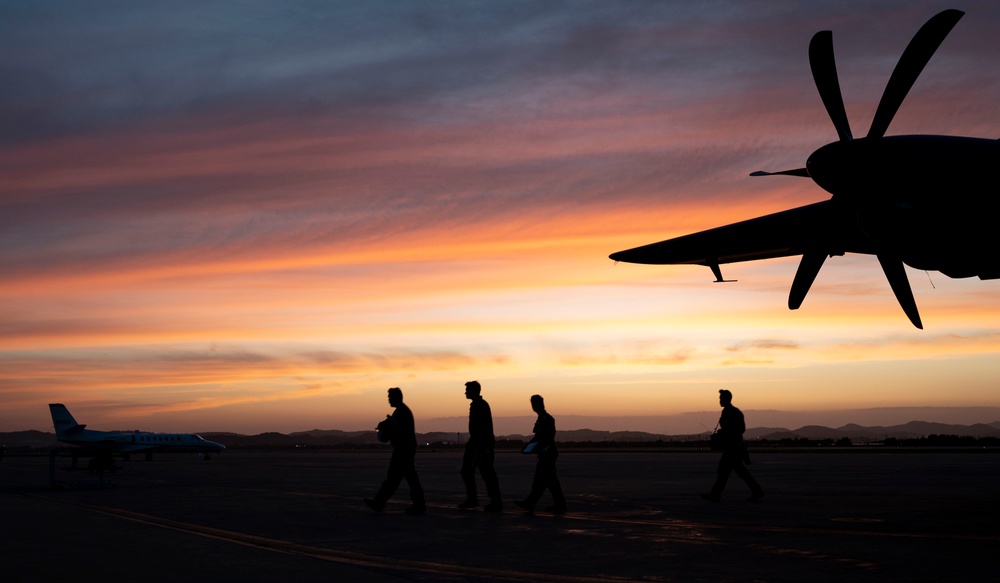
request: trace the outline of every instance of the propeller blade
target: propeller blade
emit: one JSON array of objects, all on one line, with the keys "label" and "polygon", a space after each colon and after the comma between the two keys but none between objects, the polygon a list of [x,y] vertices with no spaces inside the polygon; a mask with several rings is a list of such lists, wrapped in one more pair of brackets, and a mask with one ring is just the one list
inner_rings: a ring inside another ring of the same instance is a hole
[{"label": "propeller blade", "polygon": [[827,256],[826,253],[810,251],[803,254],[802,258],[792,284],[788,301],[788,305],[789,309],[794,310],[798,309],[801,305],[806,295],[815,279]]},{"label": "propeller blade", "polygon": [[926,22],[914,36],[900,58],[889,80],[879,104],[870,129],[867,138],[882,138],[898,109],[924,67],[948,34],[965,12],[953,9],[949,9],[939,13]]},{"label": "propeller blade", "polygon": [[831,31],[820,31],[813,36],[809,46],[809,61],[815,84],[826,109],[835,127],[841,141],[847,141],[853,138],[846,113],[836,68]]},{"label": "propeller blade", "polygon": [[751,172],[749,176],[755,177],[760,176],[768,176],[783,175],[803,177],[810,177],[806,168],[794,169],[774,172],[762,171]]},{"label": "propeller blade", "polygon": [[916,328],[922,329],[922,325],[916,304],[901,260],[879,253],[877,257],[887,278],[896,298],[906,315]]}]

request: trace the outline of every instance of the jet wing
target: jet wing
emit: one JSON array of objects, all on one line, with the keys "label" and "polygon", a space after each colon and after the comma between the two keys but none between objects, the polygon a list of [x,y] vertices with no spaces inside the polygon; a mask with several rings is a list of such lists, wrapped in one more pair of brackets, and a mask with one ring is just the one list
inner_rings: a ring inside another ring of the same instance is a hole
[{"label": "jet wing", "polygon": [[846,252],[871,253],[864,236],[851,218],[843,213],[840,206],[830,201],[816,203],[619,252],[610,255],[611,260],[642,264],[693,264],[709,266],[715,271],[721,264],[799,255],[809,252],[817,252],[826,255],[841,255]]},{"label": "jet wing", "polygon": [[145,444],[134,444],[129,442],[127,434],[124,438],[121,434],[113,434],[99,439],[83,441],[79,440],[72,442],[82,446],[100,449],[118,453],[134,453],[155,450],[159,445]]},{"label": "jet wing", "polygon": [[124,444],[115,449],[120,453],[131,453],[152,452],[160,450],[160,446],[156,445]]}]

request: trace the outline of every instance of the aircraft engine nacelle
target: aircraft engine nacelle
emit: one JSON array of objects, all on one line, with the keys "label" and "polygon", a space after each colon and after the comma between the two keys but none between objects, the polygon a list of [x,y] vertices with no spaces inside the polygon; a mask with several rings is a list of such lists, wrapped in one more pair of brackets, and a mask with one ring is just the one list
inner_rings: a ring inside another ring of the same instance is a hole
[{"label": "aircraft engine nacelle", "polygon": [[[885,137],[874,140],[864,138],[827,144],[809,155],[806,166],[809,176],[822,188],[844,202],[859,206],[894,204],[925,204],[946,203],[950,207],[955,205],[957,199],[968,204],[984,204],[1000,193],[1000,180],[995,173],[991,184],[981,184],[985,168],[994,168],[1000,161],[1000,140],[950,136],[907,135]],[[992,191],[992,196],[986,197],[981,194]]]}]

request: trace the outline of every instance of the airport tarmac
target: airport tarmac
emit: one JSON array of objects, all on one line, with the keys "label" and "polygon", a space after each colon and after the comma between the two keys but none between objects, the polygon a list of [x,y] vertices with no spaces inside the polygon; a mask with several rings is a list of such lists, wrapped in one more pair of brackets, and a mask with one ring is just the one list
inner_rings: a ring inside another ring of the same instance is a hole
[{"label": "airport tarmac", "polygon": [[768,493],[762,501],[748,503],[746,486],[733,475],[721,503],[713,504],[698,497],[712,485],[718,454],[686,452],[562,452],[558,466],[571,511],[567,515],[527,514],[512,504],[528,492],[535,459],[515,452],[498,452],[496,464],[507,507],[500,515],[454,508],[463,498],[460,451],[420,451],[416,462],[430,505],[427,515],[412,517],[401,512],[408,504],[405,482],[381,515],[367,509],[360,500],[373,494],[384,476],[389,453],[288,452],[262,453],[226,452],[207,462],[194,455],[161,455],[153,460],[120,462],[111,488],[95,488],[96,477],[83,470],[69,471],[69,459],[56,458],[56,477],[68,487],[51,489],[48,456],[8,456],[0,462],[0,531],[2,539],[0,578],[5,582],[68,579],[76,581],[511,581],[935,581],[1000,579],[1000,452],[934,453],[840,453],[754,452],[751,470]]}]

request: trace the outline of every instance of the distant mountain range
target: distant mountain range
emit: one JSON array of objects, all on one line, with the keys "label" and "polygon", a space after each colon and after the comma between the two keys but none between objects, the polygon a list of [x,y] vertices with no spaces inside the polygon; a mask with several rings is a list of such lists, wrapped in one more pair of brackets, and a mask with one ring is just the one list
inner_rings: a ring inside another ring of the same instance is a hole
[{"label": "distant mountain range", "polygon": [[[745,435],[746,440],[766,439],[770,440],[795,439],[823,440],[848,438],[853,441],[880,441],[886,438],[911,439],[935,435],[950,435],[975,438],[1000,437],[1000,422],[967,425],[912,421],[901,425],[864,427],[856,424],[849,424],[836,428],[814,425],[804,426],[794,430],[777,427],[759,427],[748,429]],[[286,434],[270,432],[255,435],[209,432],[201,433],[204,438],[233,447],[318,447],[344,445],[366,446],[378,443],[374,431],[313,430]],[[639,431],[605,431],[586,429],[559,431],[556,441],[569,442],[592,442],[633,443],[663,441],[690,441],[707,438],[708,430],[699,434],[668,435]],[[13,451],[17,449],[43,449],[60,446],[53,433],[31,430],[0,433],[0,442]],[[464,443],[468,433],[432,432],[417,434],[420,443]],[[501,439],[528,441],[532,435],[512,434],[497,437]]]},{"label": "distant mountain range", "polygon": [[792,431],[781,428],[749,428],[745,435],[745,439],[764,439],[777,440],[787,438],[826,439],[838,439],[846,437],[854,441],[866,440],[870,441],[881,440],[886,438],[909,439],[924,437],[930,435],[951,435],[977,437],[1000,437],[1000,421],[987,424],[960,425],[918,421],[912,421],[902,425],[866,427],[854,424],[848,424],[838,428],[832,428],[814,425],[802,427]]},{"label": "distant mountain range", "polygon": [[[929,420],[950,425],[967,425],[975,423],[988,423],[1000,420],[1000,407],[883,407],[879,408],[803,411],[756,409],[741,406],[749,427],[772,428],[783,431],[806,426],[820,426],[830,428],[841,428],[854,424],[865,427],[877,428],[904,425],[915,420]],[[640,431],[658,435],[678,436],[695,435],[711,431],[719,419],[720,408],[710,410],[640,416],[593,416],[561,414],[557,410],[553,411],[559,431],[589,428],[611,431]],[[496,433],[505,435],[529,433],[536,418],[529,414],[520,416],[493,416]],[[468,416],[425,418],[417,416],[417,428],[440,430],[465,431],[468,426]]]},{"label": "distant mountain range", "polygon": [[[765,439],[769,440],[796,439],[802,438],[816,440],[848,438],[853,441],[879,441],[886,438],[907,439],[921,438],[930,435],[952,435],[964,437],[1000,437],[1000,423],[965,425],[912,421],[903,425],[865,427],[855,424],[850,424],[837,428],[812,425],[793,430],[784,428],[762,427],[748,429],[744,435],[745,440]],[[707,438],[709,431],[693,435],[667,435],[635,431],[601,431],[585,429],[558,432],[557,441],[574,442],[646,442],[661,440],[666,441],[689,441]],[[514,439],[521,438],[527,440],[531,437],[514,435],[506,437]]]}]

